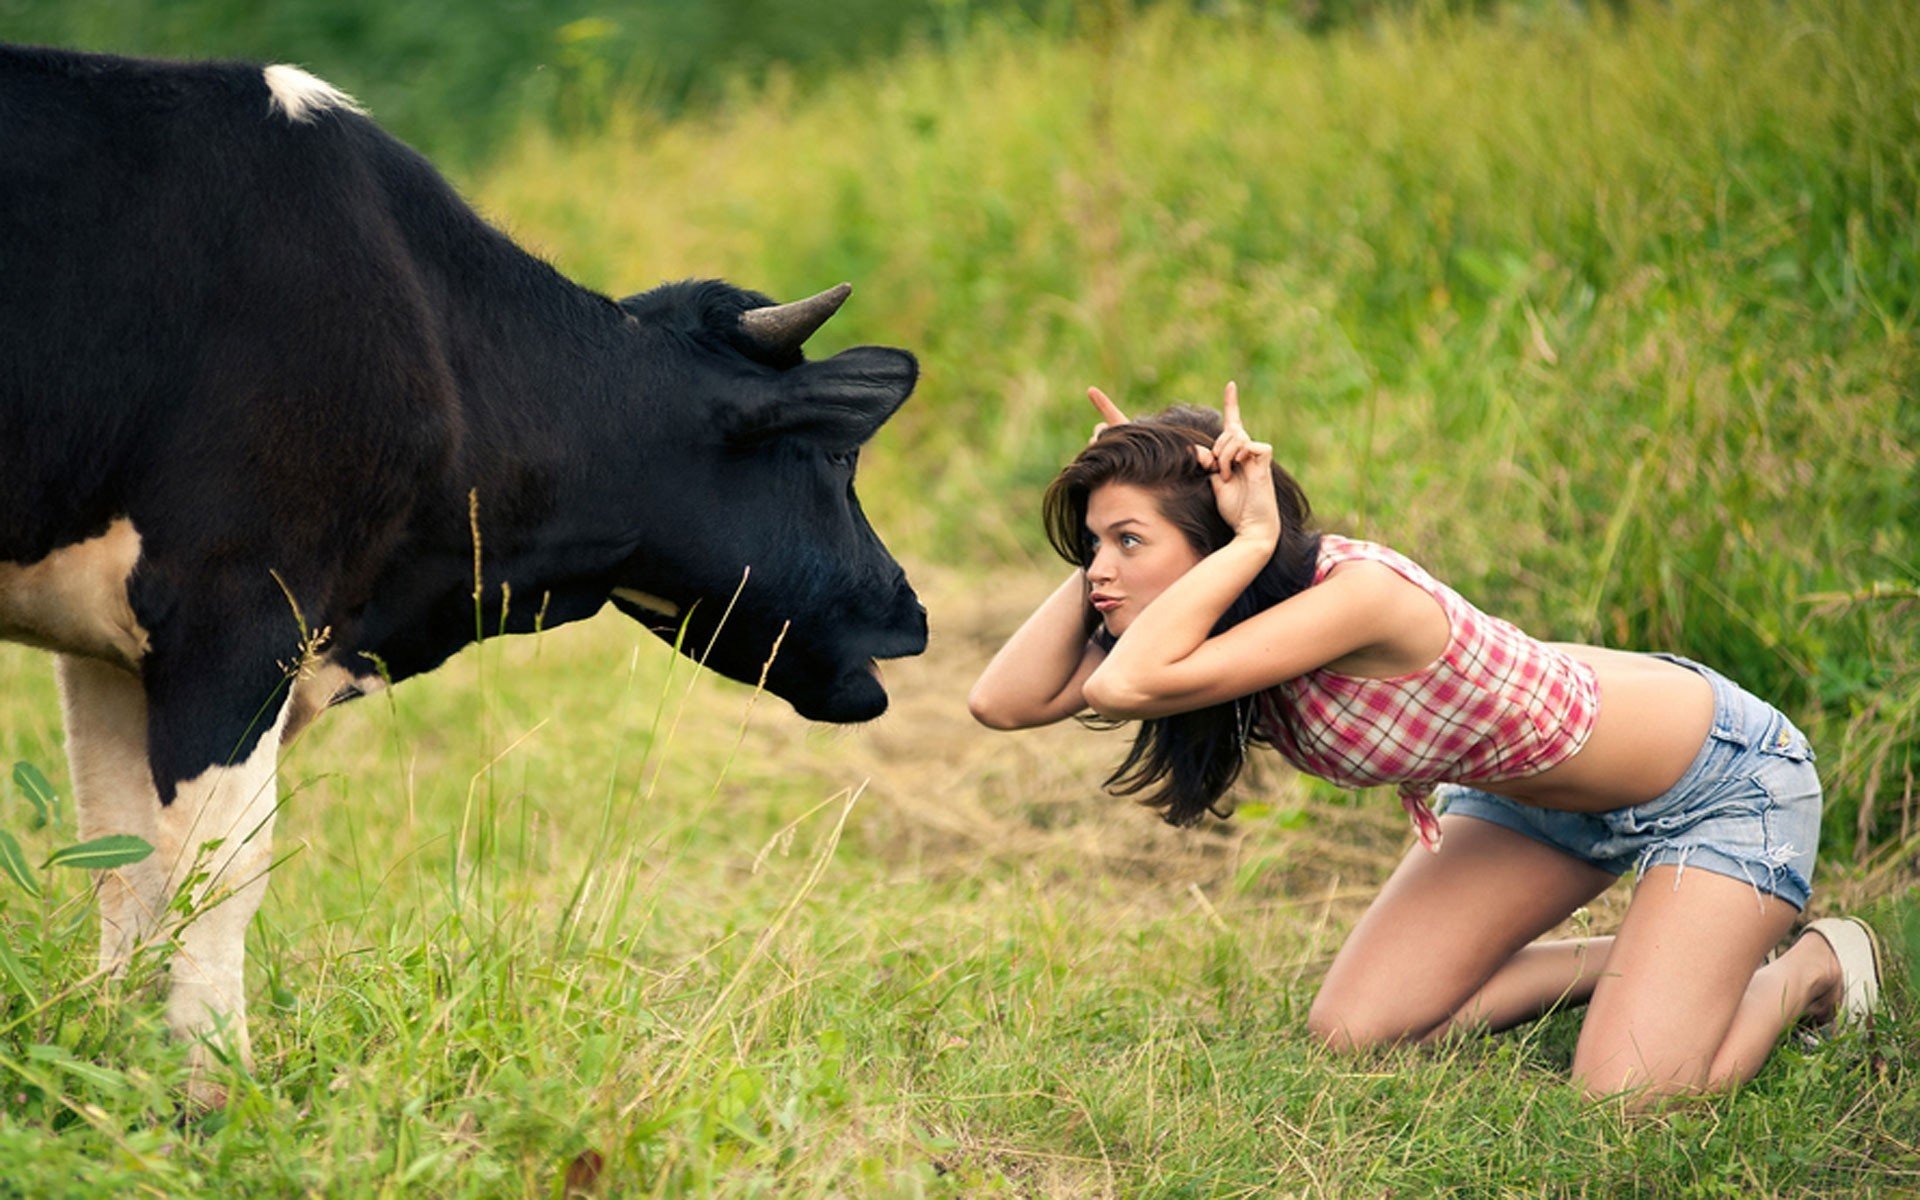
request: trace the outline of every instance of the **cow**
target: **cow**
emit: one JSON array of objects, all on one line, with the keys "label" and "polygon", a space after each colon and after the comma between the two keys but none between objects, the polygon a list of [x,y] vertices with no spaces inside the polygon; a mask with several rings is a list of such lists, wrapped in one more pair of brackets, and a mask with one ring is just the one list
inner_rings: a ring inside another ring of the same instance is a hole
[{"label": "cow", "polygon": [[[485,223],[420,155],[379,128],[350,96],[295,66],[153,61],[39,48],[0,47],[0,636],[55,651],[81,837],[131,833],[156,847],[147,860],[97,877],[101,970],[121,973],[140,946],[171,945],[166,1016],[207,1088],[215,1041],[248,1062],[243,935],[266,886],[278,750],[324,709],[430,670],[479,637],[559,626],[611,606],[724,676],[763,684],[808,719],[852,723],[878,717],[888,704],[877,661],[923,651],[927,614],[863,514],[853,486],[858,451],[914,390],[919,365],[907,351],[867,345],[809,361],[802,344],[847,299],[847,284],[788,305],[720,281],[681,281],[615,300],[577,285]],[[192,921],[173,929],[164,915],[184,888]]]}]

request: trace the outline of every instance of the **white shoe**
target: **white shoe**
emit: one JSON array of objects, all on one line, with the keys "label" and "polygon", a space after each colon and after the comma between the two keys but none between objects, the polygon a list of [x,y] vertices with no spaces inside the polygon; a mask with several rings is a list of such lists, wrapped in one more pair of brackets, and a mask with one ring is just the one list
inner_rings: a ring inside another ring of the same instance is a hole
[{"label": "white shoe", "polygon": [[1818,935],[1830,945],[1839,963],[1842,991],[1831,1020],[1836,1027],[1843,1028],[1863,1023],[1878,1006],[1880,997],[1881,955],[1877,937],[1871,927],[1858,918],[1824,918],[1810,923],[1804,931]]}]

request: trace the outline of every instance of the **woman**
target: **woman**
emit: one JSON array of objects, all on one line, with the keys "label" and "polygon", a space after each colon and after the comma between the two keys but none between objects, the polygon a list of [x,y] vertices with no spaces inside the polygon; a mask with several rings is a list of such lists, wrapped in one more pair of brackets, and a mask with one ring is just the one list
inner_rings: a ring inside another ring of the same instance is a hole
[{"label": "woman", "polygon": [[[1144,723],[1113,784],[1184,825],[1213,809],[1239,771],[1250,740],[1274,746],[1298,767],[1350,787],[1397,783],[1419,839],[1337,954],[1308,1018],[1311,1032],[1335,1048],[1433,1040],[1458,1029],[1505,1029],[1565,1002],[1588,1003],[1572,1074],[1590,1094],[1720,1090],[1754,1076],[1782,1032],[1797,1022],[1863,1017],[1878,999],[1878,962],[1871,931],[1858,921],[1816,921],[1786,952],[1764,962],[1806,904],[1819,826],[1820,787],[1805,738],[1782,714],[1705,667],[1679,658],[1539,641],[1476,609],[1408,559],[1382,546],[1310,531],[1305,495],[1242,426],[1234,385],[1227,385],[1224,416],[1188,407],[1132,423],[1096,388],[1089,392],[1104,422],[1046,495],[1048,537],[1078,567],[996,654],[969,697],[974,717],[998,730],[1044,725],[1085,711]],[[1631,868],[1639,881],[1619,933],[1609,937],[1534,943]],[[1436,790],[1446,812],[1436,820],[1426,800]]]}]

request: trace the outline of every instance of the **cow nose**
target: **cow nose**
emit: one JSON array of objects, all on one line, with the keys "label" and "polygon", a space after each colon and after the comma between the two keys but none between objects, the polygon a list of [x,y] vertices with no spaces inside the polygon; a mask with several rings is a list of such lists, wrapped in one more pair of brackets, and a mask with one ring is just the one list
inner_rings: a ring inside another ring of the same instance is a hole
[{"label": "cow nose", "polygon": [[929,618],[925,605],[911,588],[903,586],[898,595],[893,624],[896,629],[903,632],[916,648],[910,652],[917,653],[924,648],[929,632]]}]

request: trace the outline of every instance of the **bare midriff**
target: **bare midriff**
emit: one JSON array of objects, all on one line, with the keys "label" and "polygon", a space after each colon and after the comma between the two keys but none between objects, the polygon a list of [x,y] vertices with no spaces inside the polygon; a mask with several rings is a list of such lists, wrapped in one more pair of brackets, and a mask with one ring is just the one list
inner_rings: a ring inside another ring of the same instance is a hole
[{"label": "bare midriff", "polygon": [[1572,643],[1550,644],[1594,668],[1600,693],[1599,713],[1587,742],[1572,757],[1544,771],[1522,779],[1476,783],[1470,786],[1544,808],[1582,812],[1603,812],[1649,801],[1671,789],[1694,762],[1713,723],[1713,690],[1706,678],[1681,665],[1646,655]]}]

